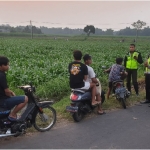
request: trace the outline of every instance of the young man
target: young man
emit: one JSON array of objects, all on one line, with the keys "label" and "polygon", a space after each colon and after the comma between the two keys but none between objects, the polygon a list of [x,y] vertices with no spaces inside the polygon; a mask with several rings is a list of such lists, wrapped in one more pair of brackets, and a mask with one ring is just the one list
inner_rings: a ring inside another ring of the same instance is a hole
[{"label": "young man", "polygon": [[73,53],[74,58],[74,62],[70,63],[68,67],[68,70],[70,74],[70,80],[69,85],[70,83],[70,88],[76,89],[77,88],[84,90],[88,90],[91,89],[92,91],[92,105],[94,106],[98,104],[99,103],[95,100],[96,92],[96,87],[95,83],[85,82],[87,80],[88,70],[86,65],[82,63],[81,62],[82,56],[82,52],[79,50],[75,50]]},{"label": "young man", "polygon": [[16,121],[17,119],[17,113],[26,105],[28,101],[28,97],[26,96],[15,96],[15,93],[9,89],[7,82],[6,76],[5,72],[9,70],[9,61],[7,57],[1,56],[0,57],[0,107],[8,109],[10,109],[14,108],[12,112],[9,115],[8,119],[11,121]]},{"label": "young man", "polygon": [[107,94],[107,99],[109,99],[109,96],[112,89],[113,83],[114,81],[121,80],[125,80],[123,79],[127,76],[127,72],[125,72],[125,70],[123,66],[122,67],[123,58],[116,58],[116,64],[113,64],[112,67],[108,68],[110,69],[105,70],[105,72],[109,73],[109,86]]},{"label": "young man", "polygon": [[127,54],[124,59],[124,65],[128,74],[127,79],[127,85],[128,91],[132,92],[131,91],[131,77],[132,75],[132,80],[137,97],[139,94],[137,79],[137,75],[138,63],[140,64],[144,63],[143,62],[142,58],[141,53],[137,52],[135,49],[135,44],[130,44],[130,50]]},{"label": "young man", "polygon": [[146,67],[145,74],[145,86],[146,96],[146,100],[140,103],[142,103],[142,104],[146,103],[150,103],[150,54],[149,54],[147,59],[145,63],[144,62],[145,69]]},{"label": "young man", "polygon": [[[99,84],[96,78],[96,75],[92,67],[90,67],[90,64],[92,64],[92,59],[90,55],[89,54],[85,54],[83,58],[84,62],[88,69],[88,74],[86,82],[95,83],[95,84]],[[96,87],[96,101],[100,103],[98,106],[98,114],[102,115],[102,114],[106,113],[102,110],[101,99],[100,93]]]}]

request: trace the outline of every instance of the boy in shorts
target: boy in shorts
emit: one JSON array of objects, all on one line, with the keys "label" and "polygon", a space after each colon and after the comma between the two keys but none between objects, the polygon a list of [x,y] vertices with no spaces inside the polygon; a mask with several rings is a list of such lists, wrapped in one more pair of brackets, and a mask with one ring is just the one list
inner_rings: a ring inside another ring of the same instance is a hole
[{"label": "boy in shorts", "polygon": [[7,82],[5,71],[6,73],[9,69],[9,59],[7,57],[1,56],[0,57],[0,107],[5,108],[11,110],[13,108],[14,108],[12,112],[9,115],[8,119],[11,121],[16,121],[17,119],[17,113],[26,105],[28,101],[28,97],[26,96],[15,96],[15,93],[9,89]]},{"label": "boy in shorts", "polygon": [[[97,86],[99,83],[97,79],[96,80],[96,75],[92,67],[89,66],[92,64],[92,58],[89,54],[85,54],[83,57],[84,62],[88,69],[88,74],[86,82],[95,83]],[[105,114],[106,113],[102,110],[101,97],[100,92],[96,87],[96,101],[99,103],[98,108],[98,114],[103,115],[101,114]]]},{"label": "boy in shorts", "polygon": [[120,80],[124,80],[127,75],[127,71],[126,73],[125,70],[124,66],[122,66],[123,58],[116,58],[116,64],[113,64],[112,67],[108,68],[110,69],[105,70],[105,72],[109,73],[109,88],[107,94],[107,99],[109,99],[109,96],[112,89],[113,83],[115,81]]}]

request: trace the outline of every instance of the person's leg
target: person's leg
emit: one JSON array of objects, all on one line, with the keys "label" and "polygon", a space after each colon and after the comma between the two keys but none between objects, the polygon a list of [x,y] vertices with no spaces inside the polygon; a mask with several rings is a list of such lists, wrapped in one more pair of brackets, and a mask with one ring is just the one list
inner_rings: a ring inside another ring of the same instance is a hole
[{"label": "person's leg", "polygon": [[135,91],[138,96],[139,93],[138,88],[137,75],[137,69],[133,70],[132,71],[132,80]]},{"label": "person's leg", "polygon": [[26,96],[25,95],[25,99],[23,103],[21,103],[14,108],[12,112],[11,112],[9,116],[13,118],[16,118],[18,112],[24,107],[26,106],[24,105],[26,105],[28,101],[28,97]]},{"label": "person's leg", "polygon": [[96,98],[96,102],[97,100],[99,104],[98,107],[98,112],[99,114],[103,114],[102,106],[100,93],[97,93]]},{"label": "person's leg", "polygon": [[112,82],[109,82],[109,87],[107,93],[107,98],[108,100],[112,89]]},{"label": "person's leg", "polygon": [[150,74],[147,74],[147,78],[145,84],[146,82],[146,99],[150,101]]},{"label": "person's leg", "polygon": [[127,69],[127,74],[128,72],[127,79],[127,87],[128,91],[132,92],[131,91],[131,70]]},{"label": "person's leg", "polygon": [[90,83],[90,87],[92,95],[92,105],[98,104],[95,99],[96,93],[96,87],[95,83]]},{"label": "person's leg", "polygon": [[6,103],[5,101],[6,105],[6,107],[10,109],[15,108],[13,110],[9,115],[9,117],[16,119],[17,117],[17,113],[26,105],[28,101],[28,97],[26,96],[16,96],[6,99]]}]

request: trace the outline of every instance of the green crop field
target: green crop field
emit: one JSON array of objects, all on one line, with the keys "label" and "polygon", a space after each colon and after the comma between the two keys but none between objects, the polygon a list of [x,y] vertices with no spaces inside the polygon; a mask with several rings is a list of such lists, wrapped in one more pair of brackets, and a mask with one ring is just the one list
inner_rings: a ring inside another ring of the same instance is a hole
[{"label": "green crop field", "polygon": [[[90,37],[87,39],[81,36],[79,37],[68,37],[68,42],[65,37],[61,37],[56,40],[50,37],[44,38],[29,39],[25,38],[0,38],[0,55],[4,55],[8,57],[10,61],[10,69],[7,75],[7,79],[11,88],[15,90],[18,85],[22,85],[27,84],[32,81],[37,88],[37,94],[41,97],[52,98],[66,96],[70,91],[68,80],[68,64],[73,60],[72,53],[75,49],[81,50],[84,54],[88,53],[92,55],[93,61],[92,67],[93,67],[103,86],[107,86],[107,80],[108,76],[105,74],[103,72],[102,66],[106,66],[108,67],[112,65],[115,61],[115,57],[124,57],[127,52],[129,48],[129,44],[132,43],[133,37],[127,37],[124,43],[120,42],[121,37],[100,37],[96,36]],[[142,53],[143,60],[145,60],[148,53],[150,53],[150,38],[140,37],[138,41],[137,46],[138,51]],[[139,78],[143,77],[144,68],[142,64],[139,67]]]}]

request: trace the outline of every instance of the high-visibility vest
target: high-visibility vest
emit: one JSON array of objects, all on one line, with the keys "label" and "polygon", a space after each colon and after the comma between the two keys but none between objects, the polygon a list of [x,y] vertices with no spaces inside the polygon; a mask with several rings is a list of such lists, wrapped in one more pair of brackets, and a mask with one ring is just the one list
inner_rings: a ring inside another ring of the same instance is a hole
[{"label": "high-visibility vest", "polygon": [[134,54],[130,54],[130,52],[128,56],[127,54],[127,58],[126,67],[128,69],[137,69],[138,68],[138,64],[137,60],[134,59],[134,55],[135,56],[138,58],[139,53],[137,52],[132,53]]},{"label": "high-visibility vest", "polygon": [[150,73],[150,69],[148,68],[149,67],[150,67],[150,58],[148,58],[147,63],[148,61],[148,67],[147,66],[146,69],[146,73]]}]

